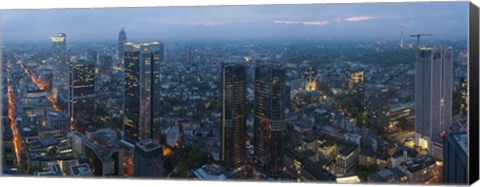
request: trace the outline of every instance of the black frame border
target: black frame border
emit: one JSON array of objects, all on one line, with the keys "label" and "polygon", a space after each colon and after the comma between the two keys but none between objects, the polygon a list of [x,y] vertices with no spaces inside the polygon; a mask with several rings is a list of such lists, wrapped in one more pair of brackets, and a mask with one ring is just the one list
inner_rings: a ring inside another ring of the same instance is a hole
[{"label": "black frame border", "polygon": [[479,136],[480,131],[479,130],[479,80],[480,75],[479,72],[479,52],[479,8],[471,2],[469,4],[469,69],[469,110],[469,122],[468,126],[469,132],[469,159],[468,163],[469,167],[468,169],[469,177],[468,175],[469,184],[473,184],[475,182],[479,179],[479,145],[480,141]]}]

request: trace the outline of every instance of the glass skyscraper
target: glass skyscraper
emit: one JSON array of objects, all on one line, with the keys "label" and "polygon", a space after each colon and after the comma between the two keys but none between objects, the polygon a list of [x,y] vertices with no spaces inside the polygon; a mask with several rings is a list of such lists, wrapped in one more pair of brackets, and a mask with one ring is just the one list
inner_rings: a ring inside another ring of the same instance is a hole
[{"label": "glass skyscraper", "polygon": [[246,151],[246,85],[246,66],[239,64],[222,64],[222,112],[221,127],[222,135],[221,139],[222,143],[221,148],[221,158],[225,165],[229,167],[238,167],[245,163]]},{"label": "glass skyscraper", "polygon": [[272,63],[260,63],[255,68],[255,106],[254,139],[254,145],[255,149],[254,156],[254,163],[257,169],[269,176],[274,177],[282,173],[283,165],[283,148],[286,125],[285,111],[286,107],[285,97],[286,91],[286,80],[285,69],[281,65]]},{"label": "glass skyscraper", "polygon": [[164,61],[165,57],[165,52],[164,43],[156,42],[139,44],[125,43],[124,66],[124,104],[123,108],[124,114],[124,119],[122,136],[124,140],[132,144],[144,140],[151,139],[155,137],[154,133],[159,126],[160,120],[160,62]]},{"label": "glass skyscraper", "polygon": [[119,33],[117,49],[117,53],[118,61],[121,62],[124,60],[125,44],[127,42],[127,38],[126,33],[123,27],[122,27],[120,32]]}]

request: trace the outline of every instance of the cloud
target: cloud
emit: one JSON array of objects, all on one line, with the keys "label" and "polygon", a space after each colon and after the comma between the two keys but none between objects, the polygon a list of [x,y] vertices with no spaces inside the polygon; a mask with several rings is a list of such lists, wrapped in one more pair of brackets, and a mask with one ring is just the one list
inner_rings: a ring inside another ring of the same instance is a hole
[{"label": "cloud", "polygon": [[321,26],[325,25],[329,23],[329,21],[298,21],[282,20],[277,20],[273,21],[273,23],[280,24],[295,24],[312,25]]},{"label": "cloud", "polygon": [[323,26],[333,22],[353,22],[364,21],[374,19],[376,19],[376,17],[368,16],[358,16],[356,17],[340,18],[336,18],[329,21],[329,20],[309,21],[303,21],[283,20],[274,20],[273,23],[280,24],[299,24],[308,25]]},{"label": "cloud", "polygon": [[361,16],[357,17],[351,17],[342,19],[342,21],[351,22],[364,21],[368,20],[375,19],[375,17],[369,16]]}]

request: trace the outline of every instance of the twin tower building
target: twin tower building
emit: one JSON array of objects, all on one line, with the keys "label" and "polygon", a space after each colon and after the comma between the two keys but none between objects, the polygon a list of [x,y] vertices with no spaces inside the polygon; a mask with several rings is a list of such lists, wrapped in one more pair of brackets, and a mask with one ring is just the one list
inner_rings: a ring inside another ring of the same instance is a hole
[{"label": "twin tower building", "polygon": [[[124,65],[124,103],[123,107],[124,115],[122,134],[122,142],[135,151],[134,165],[135,171],[148,170],[157,171],[153,168],[162,167],[151,163],[163,162],[162,155],[157,153],[159,149],[157,134],[159,135],[158,129],[160,125],[160,87],[160,63],[165,62],[165,45],[161,42],[134,44],[127,42],[126,34],[123,27],[119,34],[118,49],[119,62]],[[253,145],[255,149],[253,161],[256,167],[262,172],[272,176],[280,174],[283,166],[283,155],[282,150],[284,135],[286,127],[286,120],[284,112],[286,107],[286,87],[285,70],[281,65],[272,63],[258,63],[255,68],[255,108],[254,115],[255,119]],[[246,106],[247,98],[247,65],[238,63],[223,63],[221,69],[222,109],[221,124],[221,159],[226,166],[232,169],[241,168],[247,164],[246,143],[247,138],[246,121],[247,111]],[[161,171],[150,173],[144,173],[148,176],[162,176]],[[153,154],[148,154],[150,149]],[[139,172],[134,172],[137,177]]]}]

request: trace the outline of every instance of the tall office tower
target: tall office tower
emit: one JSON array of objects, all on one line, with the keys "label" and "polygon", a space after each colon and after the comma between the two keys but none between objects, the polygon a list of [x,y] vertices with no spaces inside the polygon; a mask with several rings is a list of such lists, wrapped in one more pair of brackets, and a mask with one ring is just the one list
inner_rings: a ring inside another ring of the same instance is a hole
[{"label": "tall office tower", "polygon": [[64,33],[60,33],[56,36],[50,38],[53,43],[53,60],[54,58],[53,64],[49,64],[55,68],[53,68],[54,72],[53,72],[55,80],[54,79],[55,88],[57,92],[63,90],[63,86],[67,86],[69,81],[68,68],[69,70],[68,63],[68,55],[66,47],[66,34]]},{"label": "tall office tower", "polygon": [[125,45],[124,68],[124,105],[123,103],[124,119],[122,137],[126,142],[130,143],[132,148],[134,143],[144,140],[155,138],[154,140],[157,141],[155,133],[160,124],[160,62],[163,62],[165,58],[165,52],[164,43],[158,42],[139,44],[126,43]]},{"label": "tall office tower", "polygon": [[118,61],[120,64],[124,64],[122,63],[124,59],[125,45],[127,42],[127,38],[126,33],[123,27],[122,27],[120,32],[119,33],[117,49],[118,55],[117,53]]},{"label": "tall office tower", "polygon": [[244,162],[246,155],[246,100],[246,66],[239,64],[222,64],[222,111],[221,130],[222,134],[221,141],[221,152],[222,150],[221,158],[225,165],[232,168],[240,167]]},{"label": "tall office tower", "polygon": [[152,139],[146,140],[135,143],[134,156],[134,177],[159,177],[163,176],[163,165],[164,159],[163,154],[163,150],[162,146],[156,143]]},{"label": "tall office tower", "polygon": [[377,88],[372,88],[370,93],[368,95],[367,93],[368,102],[367,106],[369,113],[369,117],[372,125],[377,128],[380,129],[387,129],[389,124],[387,114],[389,110],[388,94],[388,90],[387,88],[379,87],[375,87]]},{"label": "tall office tower", "polygon": [[443,176],[443,182],[450,184],[467,184],[469,180],[468,179],[468,149],[467,144],[468,140],[468,136],[466,132],[462,132],[458,133],[447,133],[447,134],[444,140],[444,153]]},{"label": "tall office tower", "polygon": [[265,63],[267,64],[258,64],[255,70],[255,111],[254,134],[254,148],[255,146],[254,161],[257,169],[272,177],[278,176],[281,172],[283,167],[283,153],[284,135],[286,128],[286,119],[284,111],[286,108],[285,97],[286,81],[285,70],[281,65],[277,64]]},{"label": "tall office tower", "polygon": [[66,57],[67,52],[66,47],[66,34],[64,33],[60,33],[56,36],[50,37],[50,38],[53,43],[53,56],[55,60],[62,62],[65,62],[62,60],[65,60],[67,56]]},{"label": "tall office tower", "polygon": [[95,107],[95,65],[93,62],[82,60],[78,60],[78,61],[70,64],[70,75],[69,92],[68,112],[70,117],[70,121],[72,122],[76,121],[76,118],[81,115],[86,119],[91,119],[94,117]]},{"label": "tall office tower", "polygon": [[404,28],[403,21],[400,28],[401,29],[400,44],[400,48],[404,48]]},{"label": "tall office tower", "polygon": [[188,47],[185,47],[184,58],[186,64],[190,64],[192,61],[192,53],[191,49],[192,50],[190,46],[186,46]]},{"label": "tall office tower", "polygon": [[415,141],[422,149],[427,150],[430,154],[438,159],[442,159],[443,155],[442,146],[442,136],[449,130],[452,125],[452,84],[453,48],[444,49],[426,48],[418,48],[416,54],[416,69],[415,92]]}]

